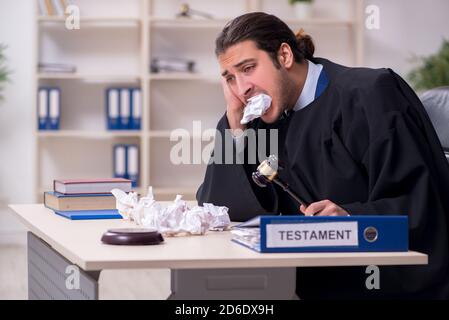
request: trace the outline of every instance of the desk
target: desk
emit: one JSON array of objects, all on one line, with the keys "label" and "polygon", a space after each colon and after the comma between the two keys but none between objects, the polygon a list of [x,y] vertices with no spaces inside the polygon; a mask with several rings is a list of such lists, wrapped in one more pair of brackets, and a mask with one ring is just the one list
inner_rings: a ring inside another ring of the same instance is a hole
[{"label": "desk", "polygon": [[[135,227],[134,223],[122,220],[94,220],[74,221],[58,216],[41,204],[26,204],[24,205],[9,205],[16,217],[29,229],[28,242],[29,281],[38,282],[37,275],[55,288],[47,290],[42,283],[36,283],[30,286],[35,292],[29,292],[29,298],[36,298],[53,293],[56,287],[62,285],[67,287],[67,277],[72,274],[67,271],[67,266],[74,265],[80,268],[81,275],[80,284],[88,288],[79,295],[73,290],[61,296],[68,298],[98,298],[98,279],[102,269],[167,268],[180,271],[172,275],[172,281],[176,281],[179,286],[172,284],[172,289],[182,292],[181,285],[186,286],[188,281],[180,279],[180,275],[188,276],[190,270],[190,275],[198,275],[198,270],[210,270],[212,276],[210,286],[215,287],[237,278],[220,278],[212,271],[232,269],[243,271],[239,283],[248,283],[249,288],[227,288],[230,297],[236,298],[234,289],[245,289],[247,293],[253,289],[257,291],[257,279],[251,279],[245,282],[242,278],[249,274],[254,274],[254,270],[270,270],[277,274],[293,274],[296,267],[327,266],[407,265],[427,264],[427,255],[416,252],[396,252],[366,253],[355,252],[347,253],[258,253],[232,242],[230,232],[208,232],[203,236],[165,237],[165,243],[154,246],[114,246],[102,244],[100,240],[103,233],[109,228]],[[294,281],[290,278],[287,282],[289,293],[294,294]],[[31,260],[35,258],[40,259],[41,267]],[[48,262],[56,258],[55,266]],[[37,268],[38,273],[31,279]],[[54,280],[57,272],[59,278]],[[187,298],[184,294],[179,298]],[[49,273],[44,275],[46,269]]]}]

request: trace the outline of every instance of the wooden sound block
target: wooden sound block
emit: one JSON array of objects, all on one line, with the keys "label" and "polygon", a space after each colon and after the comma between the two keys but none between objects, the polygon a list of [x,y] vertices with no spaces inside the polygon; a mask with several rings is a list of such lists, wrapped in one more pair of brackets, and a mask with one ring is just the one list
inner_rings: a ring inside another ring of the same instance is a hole
[{"label": "wooden sound block", "polygon": [[164,240],[162,235],[156,229],[142,228],[121,228],[117,229],[110,229],[102,235],[101,241],[106,244],[117,245],[153,245],[162,243]]}]

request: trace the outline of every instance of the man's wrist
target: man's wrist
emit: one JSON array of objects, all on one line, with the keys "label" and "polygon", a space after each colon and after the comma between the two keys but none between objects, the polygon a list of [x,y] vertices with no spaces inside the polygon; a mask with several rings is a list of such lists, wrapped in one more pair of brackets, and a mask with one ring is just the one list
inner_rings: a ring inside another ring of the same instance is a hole
[{"label": "man's wrist", "polygon": [[235,136],[240,136],[245,129],[246,129],[246,125],[240,124],[240,120],[241,116],[239,115],[231,115],[231,114],[227,112],[226,114],[228,121],[229,126],[234,137]]}]

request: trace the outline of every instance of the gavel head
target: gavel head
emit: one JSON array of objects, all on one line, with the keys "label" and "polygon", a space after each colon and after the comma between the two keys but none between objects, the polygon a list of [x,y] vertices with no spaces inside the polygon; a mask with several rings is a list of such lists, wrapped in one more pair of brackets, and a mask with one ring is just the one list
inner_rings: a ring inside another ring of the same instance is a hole
[{"label": "gavel head", "polygon": [[274,180],[277,176],[278,160],[276,156],[275,155],[271,155],[259,165],[256,172],[253,172],[252,176],[253,180],[258,186],[262,187],[266,187],[266,185]]},{"label": "gavel head", "polygon": [[181,10],[180,8],[179,16],[183,16],[185,17],[189,16],[190,8],[188,4],[187,3],[183,3],[182,5],[181,3]]}]

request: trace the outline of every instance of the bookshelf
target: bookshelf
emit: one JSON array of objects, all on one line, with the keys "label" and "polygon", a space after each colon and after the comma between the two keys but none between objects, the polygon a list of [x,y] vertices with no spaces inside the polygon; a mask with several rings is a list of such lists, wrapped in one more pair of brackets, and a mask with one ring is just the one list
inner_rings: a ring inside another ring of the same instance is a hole
[{"label": "bookshelf", "polygon": [[[157,199],[164,200],[173,199],[176,194],[182,194],[187,201],[194,199],[196,191],[204,176],[205,164],[175,165],[170,162],[170,149],[178,142],[170,140],[172,130],[179,128],[192,132],[193,121],[201,121],[202,130],[213,128],[225,110],[217,63],[214,54],[214,39],[227,21],[245,12],[264,11],[275,14],[285,21],[295,30],[302,26],[314,39],[317,45],[317,56],[323,56],[348,65],[363,65],[363,0],[315,0],[320,13],[314,18],[298,21],[293,15],[287,0],[233,0],[223,1],[193,0],[189,1],[163,0],[72,0],[73,4],[79,6],[81,14],[79,31],[65,29],[65,17],[41,15],[36,5],[36,62],[73,63],[77,68],[76,73],[40,73],[36,68],[35,77],[35,89],[44,86],[58,86],[61,91],[61,116],[60,131],[40,131],[35,129],[35,157],[32,162],[35,168],[35,179],[36,201],[42,201],[43,192],[52,188],[52,180],[56,178],[84,178],[109,177],[113,175],[112,146],[121,143],[130,143],[139,145],[140,183],[136,189],[140,194],[145,193],[148,186],[152,185]],[[130,130],[108,131],[106,127],[105,104],[105,90],[109,87],[140,87],[142,96],[142,129],[138,131]],[[152,57],[180,57],[196,60],[196,73],[151,73],[149,68]],[[213,14],[216,19],[192,18],[175,18],[182,2],[188,2],[192,8]],[[201,135],[195,135],[190,138],[191,149],[196,142],[203,147],[211,142],[201,140]],[[34,121],[37,125],[37,101],[32,110]],[[341,39],[335,47],[335,38]]]}]

